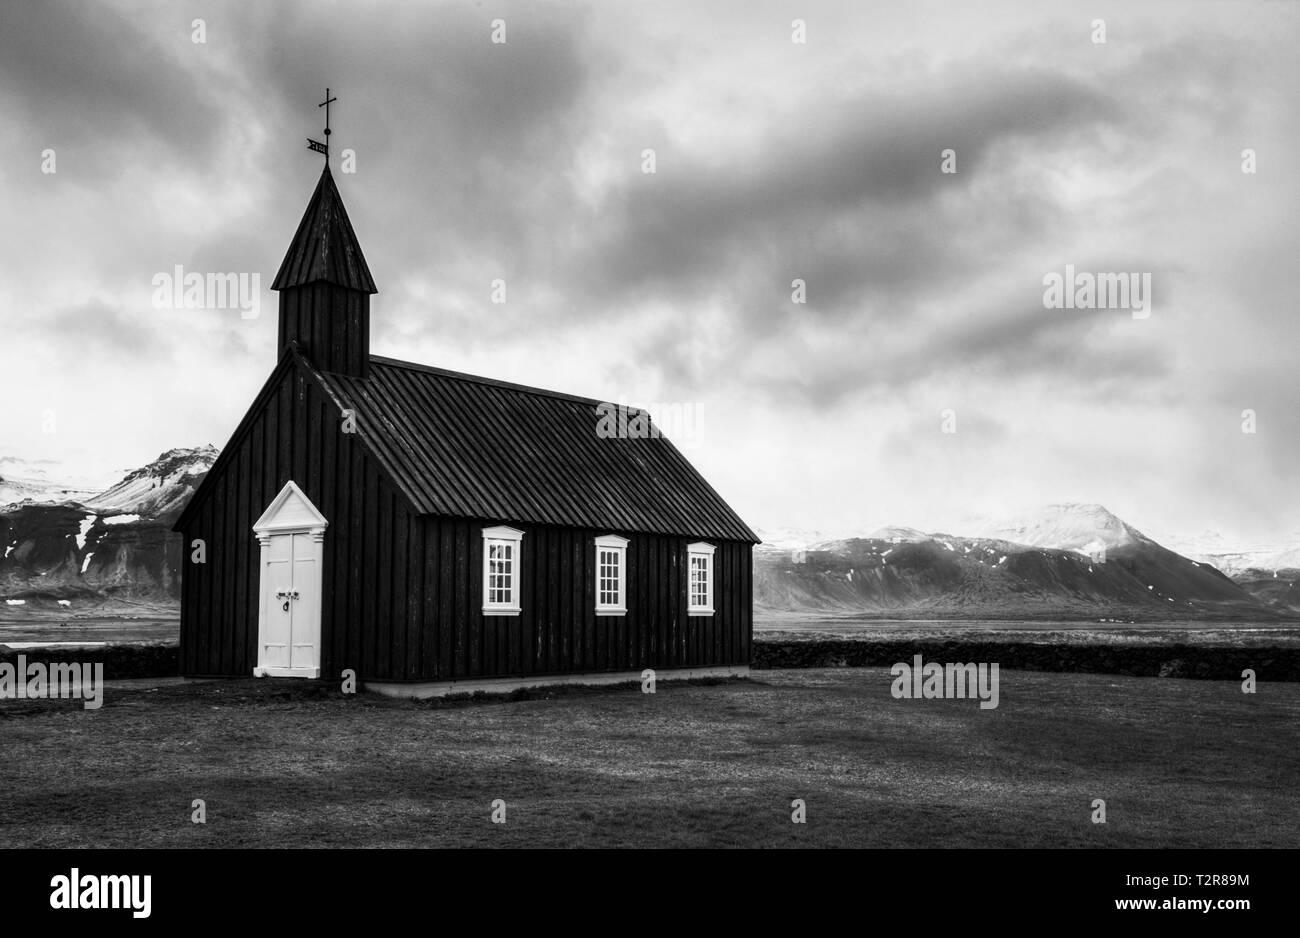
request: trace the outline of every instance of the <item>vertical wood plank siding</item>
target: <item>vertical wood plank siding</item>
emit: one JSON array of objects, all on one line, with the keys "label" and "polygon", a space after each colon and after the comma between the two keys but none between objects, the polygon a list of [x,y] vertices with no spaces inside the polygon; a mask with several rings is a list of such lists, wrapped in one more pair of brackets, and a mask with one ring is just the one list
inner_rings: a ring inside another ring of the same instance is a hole
[{"label": "vertical wood plank siding", "polygon": [[279,333],[281,354],[290,340],[296,341],[315,366],[324,372],[338,372],[362,378],[369,376],[369,298],[367,294],[325,282],[319,282],[281,292],[279,302]]},{"label": "vertical wood plank siding", "polygon": [[208,496],[184,522],[184,544],[205,540],[207,563],[190,563],[192,548],[186,548],[182,581],[181,670],[184,675],[250,676],[256,663],[260,549],[251,526],[288,481],[294,480],[330,522],[323,542],[321,675],[335,679],[345,667],[376,678],[401,679],[406,675],[392,672],[394,659],[404,669],[406,656],[392,653],[392,637],[420,631],[421,621],[410,621],[414,605],[392,595],[393,569],[409,567],[408,551],[419,546],[404,535],[418,527],[418,520],[353,434],[342,433],[339,409],[301,368],[288,368],[266,405],[253,413],[250,425],[235,441]]},{"label": "vertical wood plank siding", "polygon": [[[206,496],[185,519],[182,581],[181,672],[188,675],[250,676],[257,657],[260,548],[251,527],[281,488],[292,478],[330,522],[323,544],[321,676],[336,680],[346,667],[354,669],[363,680],[438,680],[748,664],[752,627],[752,547],[747,541],[709,539],[714,545],[715,614],[706,618],[687,616],[687,544],[701,538],[511,522],[509,519],[475,521],[417,514],[355,434],[342,433],[339,407],[303,367],[287,366],[228,448]],[[482,615],[482,527],[503,521],[525,530],[519,567],[522,613],[517,616]],[[607,533],[628,536],[626,616],[596,616],[594,538]],[[195,538],[206,541],[206,564],[189,562]]]},{"label": "vertical wood plank siding", "polygon": [[[582,671],[611,671],[749,664],[752,609],[750,574],[752,547],[746,542],[717,540],[714,561],[715,614],[711,616],[687,616],[687,544],[696,539],[628,533],[626,616],[602,616],[595,613],[596,554],[593,538],[610,532],[513,523],[524,531],[519,572],[521,613],[515,617],[482,615],[482,528],[492,523],[427,517],[419,519],[424,544],[438,547],[425,553],[420,609],[435,611],[423,620],[426,647],[447,648],[447,641],[434,636],[455,634],[459,654],[423,658],[405,680],[431,680],[559,674]],[[467,608],[448,617],[453,605],[449,592]]]}]

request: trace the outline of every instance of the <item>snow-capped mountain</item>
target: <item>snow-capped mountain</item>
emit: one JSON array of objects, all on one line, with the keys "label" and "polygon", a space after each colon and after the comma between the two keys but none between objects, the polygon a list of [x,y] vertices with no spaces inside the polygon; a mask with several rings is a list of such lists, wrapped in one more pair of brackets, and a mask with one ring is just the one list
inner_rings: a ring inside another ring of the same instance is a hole
[{"label": "snow-capped mountain", "polygon": [[1297,610],[1289,581],[1264,591],[1232,580],[1214,567],[1171,551],[1099,505],[1058,504],[1013,519],[977,522],[979,530],[956,535],[892,526],[876,529],[869,536],[823,541],[800,553],[756,553],[754,565],[755,605],[757,615],[926,616],[965,618],[1070,617],[1144,619],[1295,616]]},{"label": "snow-capped mountain", "polygon": [[1061,503],[1046,506],[1038,511],[999,521],[989,521],[975,529],[963,532],[968,536],[978,536],[1003,540],[1023,545],[1073,551],[1088,554],[1100,547],[1111,550],[1142,542],[1155,543],[1099,504]]},{"label": "snow-capped mountain", "polygon": [[867,538],[895,542],[920,542],[942,536],[937,534],[932,535],[924,533],[914,528],[892,525],[879,528],[869,534]]},{"label": "snow-capped mountain", "polygon": [[219,450],[210,444],[196,448],[181,448],[169,450],[147,465],[129,473],[115,485],[80,502],[87,508],[103,512],[132,513],[151,518],[179,511],[215,460]]},{"label": "snow-capped mountain", "polygon": [[170,450],[96,494],[49,503],[28,500],[0,508],[0,612],[12,614],[35,612],[66,614],[147,609],[167,612],[178,599],[180,543],[169,527],[217,456],[217,449],[210,446]]}]

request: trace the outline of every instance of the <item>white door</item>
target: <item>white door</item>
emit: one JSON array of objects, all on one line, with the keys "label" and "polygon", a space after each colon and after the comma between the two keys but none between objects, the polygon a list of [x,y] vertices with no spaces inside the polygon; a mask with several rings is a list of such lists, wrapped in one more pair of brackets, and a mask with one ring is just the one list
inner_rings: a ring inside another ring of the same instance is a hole
[{"label": "white door", "polygon": [[293,590],[292,534],[270,535],[262,573],[261,601],[262,605],[261,618],[264,626],[259,637],[258,665],[262,668],[290,669],[290,646],[292,635],[293,604],[289,597]]},{"label": "white door", "polygon": [[293,552],[290,615],[290,665],[291,669],[316,671],[319,665],[318,654],[320,623],[320,589],[319,560],[312,535],[295,532],[292,536]]},{"label": "white door", "polygon": [[281,533],[270,535],[262,577],[266,585],[262,592],[264,632],[260,639],[259,667],[296,672],[318,669],[319,619],[319,583],[317,551],[310,533]]},{"label": "white door", "polygon": [[319,677],[323,541],[327,522],[296,485],[291,481],[273,501],[254,528],[261,546],[260,597],[256,677]]}]

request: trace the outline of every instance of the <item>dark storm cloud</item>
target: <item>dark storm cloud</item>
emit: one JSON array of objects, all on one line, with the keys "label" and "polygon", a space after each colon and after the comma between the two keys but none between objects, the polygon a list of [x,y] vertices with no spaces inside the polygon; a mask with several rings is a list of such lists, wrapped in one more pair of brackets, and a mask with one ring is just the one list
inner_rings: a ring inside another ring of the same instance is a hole
[{"label": "dark storm cloud", "polygon": [[[727,162],[714,153],[658,147],[659,173],[634,178],[592,211],[582,209],[553,166],[522,164],[513,169],[524,181],[493,182],[505,194],[528,188],[541,209],[529,222],[532,234],[506,217],[486,226],[482,206],[499,206],[497,194],[465,190],[481,207],[453,209],[459,240],[509,247],[516,270],[560,280],[570,303],[513,328],[547,330],[553,317],[567,324],[633,315],[638,302],[652,296],[685,308],[711,294],[724,294],[733,316],[742,317],[749,341],[779,327],[789,307],[790,280],[798,276],[810,285],[809,311],[836,320],[861,316],[865,303],[889,303],[892,317],[907,316],[919,292],[933,294],[968,277],[989,260],[984,252],[1004,239],[1019,244],[1036,240],[1057,218],[1059,208],[1033,191],[1007,195],[973,240],[953,227],[970,225],[961,212],[936,209],[937,200],[955,194],[959,199],[995,147],[1008,141],[1045,135],[1059,139],[1085,130],[1090,124],[1121,121],[1121,108],[1079,82],[1033,69],[981,73],[968,66],[902,89],[844,100],[825,99],[771,121],[774,131]],[[960,172],[954,176],[938,172],[940,151],[948,146],[958,151]],[[661,362],[664,373],[688,374],[690,364],[671,361],[672,347]],[[571,142],[567,137],[554,141],[558,152],[567,157]],[[557,237],[536,226],[540,217],[552,225]]]},{"label": "dark storm cloud", "polygon": [[[1067,165],[1152,165],[1148,151],[1181,120],[1209,125],[1194,78],[1197,47],[1211,43],[1206,60],[1223,82],[1219,93],[1231,101],[1242,89],[1232,45],[1204,37],[1165,44],[1153,54],[1090,73],[1087,81],[1034,68],[960,66],[941,71],[937,76],[850,101],[826,100],[772,122],[777,131],[729,165],[719,165],[715,154],[660,152],[660,173],[630,185],[597,221],[580,268],[593,274],[583,285],[611,299],[601,309],[646,292],[678,305],[720,291],[744,324],[727,356],[734,363],[748,346],[790,325],[790,278],[807,281],[809,314],[864,346],[888,351],[879,362],[867,351],[854,363],[821,362],[797,380],[751,373],[750,388],[767,388],[776,396],[830,404],[857,389],[916,382],[949,367],[1005,367],[1014,375],[1051,370],[1109,394],[1126,378],[1145,383],[1167,371],[1167,351],[1144,342],[1121,344],[1079,340],[1091,314],[1050,315],[1041,308],[1041,276],[1070,262],[1080,270],[1153,272],[1157,304],[1170,316],[1184,272],[1154,242],[1148,254],[1090,260],[1069,237],[1082,216],[1030,174],[1065,157]],[[973,317],[961,308],[981,303],[981,275],[1018,265],[1026,288],[1000,309],[1027,309],[1010,317],[999,310]],[[946,297],[964,322],[933,330],[918,310]],[[703,377],[710,363],[671,360],[670,345],[658,361],[663,375]],[[916,328],[913,342],[879,342],[866,336],[883,328],[894,334]],[[1060,246],[1059,264],[1029,260],[1034,249],[1053,242]],[[939,153],[949,146],[957,152],[958,174],[939,173]]]},{"label": "dark storm cloud", "polygon": [[[986,475],[968,480],[997,499],[1030,485],[1050,500],[1144,466],[1181,466],[1172,485],[1150,475],[1123,481],[1122,492],[1176,519],[1212,491],[1262,514],[1293,472],[1300,408],[1290,407],[1295,387],[1294,184],[1288,164],[1300,118],[1290,99],[1299,71],[1276,4],[1205,7],[1181,21],[1158,6],[1111,15],[1079,3],[1049,10],[1013,3],[988,11],[922,4],[903,13],[827,3],[812,7],[810,45],[791,48],[788,9],[736,3],[703,8],[600,4],[249,3],[206,0],[197,7],[141,2],[6,3],[0,33],[0,194],[16,224],[0,233],[14,350],[5,367],[14,384],[41,388],[48,354],[87,365],[57,378],[69,394],[155,401],[160,386],[174,393],[127,434],[88,425],[94,449],[154,455],[197,432],[220,443],[260,386],[275,355],[275,295],[267,291],[321,168],[304,138],[321,138],[323,89],[333,89],[333,170],[381,293],[372,306],[375,351],[545,386],[703,402],[734,417],[710,428],[720,482],[763,510],[800,485],[799,461],[831,468],[790,510],[833,518],[858,508],[835,493],[839,470],[870,475],[874,491],[892,490],[901,522],[940,496],[911,487],[946,442],[936,432],[938,408],[957,408],[964,441],[987,443]],[[1155,313],[1145,324],[1120,311],[1044,310],[1041,278],[1068,263],[1080,270],[1152,271]],[[150,309],[150,278],[177,265],[197,272],[260,271],[264,312],[257,321],[220,311]],[[1036,476],[1007,485],[999,468],[1022,464],[1018,418],[1024,407],[1034,410]],[[58,442],[0,417],[0,436],[33,457]],[[1086,26],[1094,15],[1110,16],[1111,43],[1094,47]],[[1259,147],[1261,174],[1243,177],[1236,164],[1242,147]],[[1261,432],[1247,440],[1236,426],[1241,408],[1257,408]],[[59,176],[37,176],[42,147],[58,147]],[[510,303],[489,303],[491,278],[509,281]],[[958,175],[939,173],[939,150],[957,150]],[[642,148],[657,149],[658,174],[639,173]],[[792,278],[807,281],[808,304],[791,303]],[[488,41],[495,17],[507,20],[508,43]],[[192,18],[206,19],[207,44],[190,42]],[[356,150],[357,173],[341,172],[343,149]],[[863,454],[881,440],[893,441],[878,461]]]},{"label": "dark storm cloud", "polygon": [[821,410],[837,406],[845,399],[864,393],[885,398],[944,376],[1007,382],[1027,378],[1047,378],[1058,386],[1060,396],[1101,400],[1117,394],[1132,395],[1136,389],[1159,380],[1169,368],[1160,350],[1147,341],[1117,342],[1106,338],[1111,326],[1130,313],[1113,310],[1046,310],[1040,305],[990,307],[972,315],[960,315],[884,344],[867,332],[859,336],[846,335],[844,343],[827,352],[808,354],[808,364],[799,377],[751,375],[747,385],[764,400],[806,405]]},{"label": "dark storm cloud", "polygon": [[[436,5],[390,8],[381,17],[362,4],[333,5],[324,16],[315,4],[299,4],[268,20],[264,35],[248,35],[241,45],[249,83],[265,91],[287,114],[305,114],[305,124],[315,127],[322,117],[306,104],[322,97],[317,75],[337,74],[336,91],[346,89],[347,101],[339,105],[351,126],[366,126],[366,134],[354,134],[379,153],[410,148],[438,162],[461,151],[510,159],[522,138],[570,105],[581,88],[591,55],[581,46],[585,20],[580,10],[506,4],[498,11]],[[497,18],[507,19],[507,43],[490,43],[491,22]],[[385,131],[372,140],[369,130]]]},{"label": "dark storm cloud", "polygon": [[[519,218],[562,178],[576,135],[573,126],[595,56],[583,45],[584,19],[580,9],[507,5],[500,9],[437,6],[389,9],[380,17],[363,5],[332,6],[329,16],[318,16],[314,6],[297,7],[267,23],[267,33],[250,37],[244,53],[248,84],[257,88],[275,125],[320,139],[321,114],[315,107],[328,83],[340,100],[334,109],[334,152],[353,147],[357,154],[358,173],[339,181],[372,264],[381,292],[405,272],[437,273],[442,259],[469,251],[519,255],[531,234]],[[296,217],[304,201],[303,159],[285,158],[281,132],[270,140],[266,163],[282,196],[282,215]],[[507,43],[490,43],[491,21],[499,16],[507,21]]]},{"label": "dark storm cloud", "polygon": [[[88,186],[133,164],[164,176],[164,162],[213,186],[201,224],[176,213],[163,214],[152,227],[142,218],[137,193],[118,187],[102,187],[102,200],[119,200],[119,212],[80,221],[95,226],[97,275],[129,290],[177,264],[199,271],[259,271],[268,287],[312,188],[319,159],[300,149],[306,135],[321,139],[323,113],[315,106],[329,83],[340,100],[334,107],[334,170],[384,297],[401,297],[407,275],[450,281],[448,267],[467,257],[499,258],[501,273],[520,278],[533,263],[545,264],[546,224],[521,224],[521,213],[548,218],[547,206],[570,202],[566,175],[591,72],[603,61],[584,41],[586,18],[581,9],[508,4],[492,11],[471,7],[284,4],[260,6],[215,2],[198,9],[21,4],[6,12],[0,39],[0,103],[21,111],[23,127],[8,129],[14,141],[37,154],[47,144],[59,152],[59,182]],[[491,23],[497,16],[507,19],[508,41],[500,46],[489,42]],[[357,151],[357,174],[340,174],[339,158],[346,147]],[[442,310],[432,309],[415,327],[444,331]],[[206,43],[192,43],[189,24],[195,15],[204,18]]]},{"label": "dark storm cloud", "polygon": [[136,157],[154,143],[153,161],[164,158],[200,165],[213,154],[211,144],[234,117],[218,105],[218,89],[205,83],[186,58],[195,54],[189,35],[189,19],[178,10],[172,12],[172,41],[161,40],[151,30],[159,22],[146,7],[124,13],[104,3],[6,1],[0,35],[0,106],[17,109],[28,126],[25,142],[36,152],[53,146],[67,165],[76,159],[76,179],[83,184],[120,172],[130,149]]},{"label": "dark storm cloud", "polygon": [[[915,216],[941,194],[965,187],[980,171],[991,147],[1007,138],[1077,131],[1091,122],[1116,120],[1119,110],[1105,98],[1077,82],[1038,71],[981,74],[962,69],[946,73],[941,79],[847,102],[823,102],[774,122],[780,130],[726,166],[669,150],[660,154],[661,172],[624,192],[621,204],[608,206],[590,269],[599,273],[609,290],[638,289],[649,283],[670,289],[690,289],[702,279],[716,279],[741,256],[767,256],[787,269],[830,268],[831,276],[818,283],[826,306],[869,283],[893,288],[937,275],[960,277],[964,271],[944,266],[956,246],[945,231],[921,231]],[[939,173],[940,151],[950,147],[958,151],[958,175]],[[834,224],[847,218],[857,230],[835,244]],[[851,268],[860,273],[856,283],[835,275]]]}]

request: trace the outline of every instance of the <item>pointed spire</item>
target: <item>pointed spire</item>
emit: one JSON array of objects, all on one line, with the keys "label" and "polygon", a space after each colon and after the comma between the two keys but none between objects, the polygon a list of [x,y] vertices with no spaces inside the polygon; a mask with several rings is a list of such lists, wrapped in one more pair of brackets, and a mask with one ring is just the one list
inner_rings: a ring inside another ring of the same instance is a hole
[{"label": "pointed spire", "polygon": [[325,282],[369,294],[378,293],[327,163],[271,288],[278,291],[315,282]]}]

